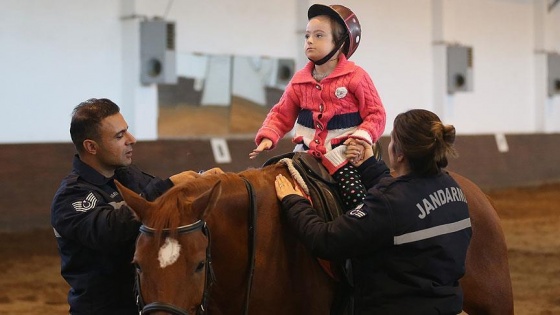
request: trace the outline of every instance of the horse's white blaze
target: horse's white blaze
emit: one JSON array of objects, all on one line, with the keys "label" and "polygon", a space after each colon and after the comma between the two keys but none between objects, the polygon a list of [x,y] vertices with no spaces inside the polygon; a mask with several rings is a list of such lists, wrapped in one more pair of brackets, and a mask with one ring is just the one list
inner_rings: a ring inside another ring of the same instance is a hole
[{"label": "horse's white blaze", "polygon": [[161,247],[158,254],[158,258],[161,268],[164,268],[176,262],[180,255],[181,246],[175,238],[166,238],[164,243]]}]

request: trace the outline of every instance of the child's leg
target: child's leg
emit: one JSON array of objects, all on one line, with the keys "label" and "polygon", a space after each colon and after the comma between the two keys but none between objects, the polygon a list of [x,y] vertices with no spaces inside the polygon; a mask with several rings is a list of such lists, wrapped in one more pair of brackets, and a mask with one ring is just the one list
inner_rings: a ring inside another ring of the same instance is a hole
[{"label": "child's leg", "polygon": [[366,192],[365,186],[361,183],[361,178],[355,167],[349,163],[339,169],[332,175],[337,182],[339,189],[340,195],[345,207],[345,210],[348,211],[353,209],[357,206],[362,203],[365,196]]}]

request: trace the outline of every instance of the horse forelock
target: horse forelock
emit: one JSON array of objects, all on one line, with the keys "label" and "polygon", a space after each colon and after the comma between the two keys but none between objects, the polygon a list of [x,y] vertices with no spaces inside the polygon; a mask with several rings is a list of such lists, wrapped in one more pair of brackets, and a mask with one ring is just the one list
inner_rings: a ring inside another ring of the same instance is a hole
[{"label": "horse forelock", "polygon": [[197,178],[185,183],[175,186],[156,200],[150,222],[144,222],[155,230],[157,235],[161,236],[162,230],[167,229],[172,235],[179,226],[195,223],[199,219],[197,214],[192,212],[189,206],[198,193],[204,187],[208,185],[202,178]]}]

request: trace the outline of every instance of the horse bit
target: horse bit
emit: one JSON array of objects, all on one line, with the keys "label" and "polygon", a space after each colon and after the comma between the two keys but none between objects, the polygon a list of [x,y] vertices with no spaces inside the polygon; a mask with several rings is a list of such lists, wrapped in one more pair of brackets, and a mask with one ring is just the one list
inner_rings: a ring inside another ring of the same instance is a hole
[{"label": "horse bit", "polygon": [[[191,224],[182,226],[176,228],[177,235],[186,234],[200,230],[208,237],[208,246],[206,249],[206,260],[205,265],[206,269],[205,276],[205,283],[202,302],[197,308],[197,315],[203,315],[206,311],[206,306],[210,288],[214,280],[214,275],[211,261],[210,246],[211,241],[210,237],[210,233],[205,221],[199,220]],[[157,311],[161,311],[176,315],[189,315],[188,311],[171,304],[162,302],[153,302],[146,305],[143,300],[141,292],[139,276],[139,272],[137,269],[135,281],[137,299],[137,303],[139,310],[139,314],[149,314]],[[156,230],[141,224],[139,231],[152,237],[155,234]],[[162,229],[163,236],[171,233],[171,229]]]}]

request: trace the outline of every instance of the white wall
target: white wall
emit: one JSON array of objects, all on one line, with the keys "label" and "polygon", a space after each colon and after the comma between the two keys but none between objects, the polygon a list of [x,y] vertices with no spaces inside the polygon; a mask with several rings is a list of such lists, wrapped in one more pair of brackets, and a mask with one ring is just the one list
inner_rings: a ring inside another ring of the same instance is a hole
[{"label": "white wall", "polygon": [[387,124],[385,132],[390,132],[394,117],[399,113],[408,109],[421,107],[432,110],[433,102],[433,90],[431,10],[431,5],[429,0],[386,1],[382,0],[366,1],[355,0],[343,2],[357,14],[362,26],[362,37],[360,46],[351,59],[366,70],[370,75],[386,108],[387,114]]},{"label": "white wall", "polygon": [[[177,0],[168,8],[169,0],[1,0],[0,21],[0,64],[4,74],[0,79],[0,143],[69,141],[68,129],[72,107],[89,97],[109,97],[119,104],[132,130],[139,139],[153,139],[157,137],[157,98],[154,87],[140,85],[138,77],[138,18],[120,19],[133,14],[143,17],[163,16],[176,23],[177,51],[254,56],[295,58],[300,68],[305,62],[302,51],[306,9],[313,1],[303,0],[270,0],[264,1],[242,0]],[[421,107],[436,111],[446,122],[453,123],[461,134],[560,132],[560,99],[542,96],[543,84],[542,52],[560,52],[560,6],[546,13],[547,0],[348,0],[343,3],[356,12],[362,24],[363,40],[352,60],[370,72],[388,112],[388,133],[395,115],[407,109]],[[474,50],[474,92],[448,96],[440,86],[444,61],[436,54],[438,41],[472,46]]]},{"label": "white wall", "polygon": [[74,105],[90,97],[108,97],[120,102],[121,74],[118,67],[121,59],[120,22],[118,18],[118,10],[119,2],[108,0],[99,1],[19,0],[2,0],[0,6],[0,68],[2,72],[0,79],[0,142],[43,142],[69,140],[68,134],[71,111]]},{"label": "white wall", "polygon": [[460,42],[474,48],[474,93],[458,93],[448,99],[448,119],[455,124],[457,129],[469,133],[476,133],[481,129],[490,132],[530,132],[535,130],[534,120],[529,119],[535,105],[533,101],[533,60],[534,56],[533,35],[533,4],[529,1],[472,0],[470,1],[452,1],[447,12],[449,16],[444,27],[450,29],[444,40]]}]

